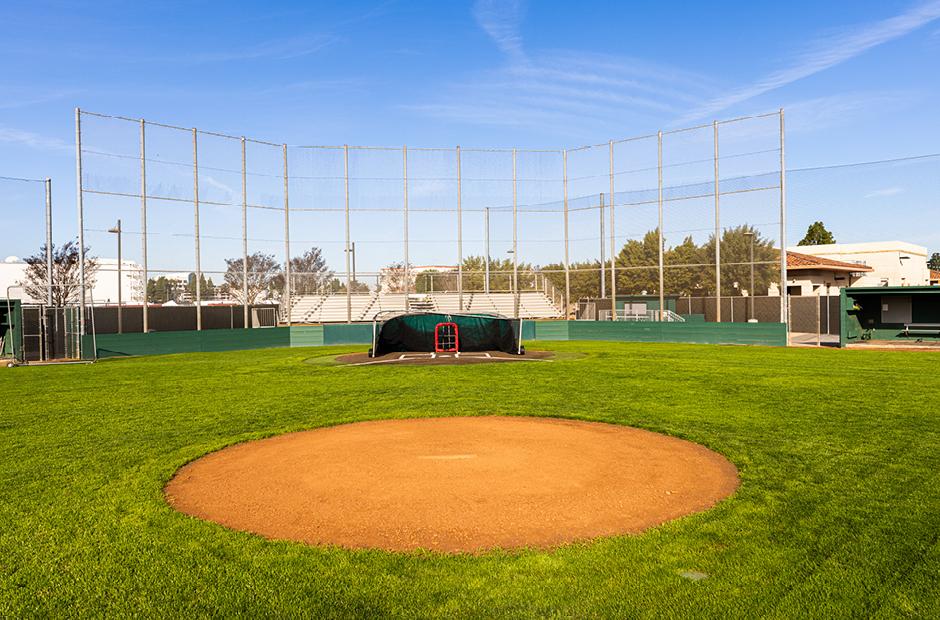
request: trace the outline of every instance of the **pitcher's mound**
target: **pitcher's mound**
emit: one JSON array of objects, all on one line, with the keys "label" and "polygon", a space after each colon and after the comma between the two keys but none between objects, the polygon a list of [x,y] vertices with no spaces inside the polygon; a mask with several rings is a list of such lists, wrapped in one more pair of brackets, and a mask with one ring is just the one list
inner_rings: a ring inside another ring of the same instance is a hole
[{"label": "pitcher's mound", "polygon": [[737,470],[727,459],[695,443],[630,427],[546,418],[510,417],[454,417],[363,422],[301,432],[236,445],[206,456],[182,468],[166,487],[167,500],[181,512],[274,539],[290,539],[307,543],[393,550],[427,549],[454,552],[500,548],[545,547],[603,536],[638,532],[683,515],[707,509],[737,489]]}]

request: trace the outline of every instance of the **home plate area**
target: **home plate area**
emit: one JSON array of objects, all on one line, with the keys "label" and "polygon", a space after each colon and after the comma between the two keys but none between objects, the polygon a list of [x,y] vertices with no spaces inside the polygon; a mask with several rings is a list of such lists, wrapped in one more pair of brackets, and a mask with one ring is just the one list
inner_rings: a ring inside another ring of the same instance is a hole
[{"label": "home plate area", "polygon": [[396,364],[401,365],[454,365],[484,363],[505,362],[548,361],[552,356],[551,351],[528,351],[523,355],[512,354],[499,351],[487,351],[475,352],[393,352],[377,357],[370,357],[366,352],[343,355],[336,358],[338,362],[353,366],[378,365]]}]

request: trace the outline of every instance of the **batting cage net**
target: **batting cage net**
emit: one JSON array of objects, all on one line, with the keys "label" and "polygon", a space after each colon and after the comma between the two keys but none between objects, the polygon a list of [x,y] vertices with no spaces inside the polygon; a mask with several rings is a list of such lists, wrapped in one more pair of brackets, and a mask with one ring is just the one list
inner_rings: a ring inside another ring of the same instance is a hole
[{"label": "batting cage net", "polygon": [[373,346],[369,355],[376,357],[395,352],[435,352],[441,350],[441,344],[445,345],[448,351],[463,352],[497,351],[514,354],[521,354],[521,321],[497,315],[473,314],[442,314],[429,312],[397,314],[385,320],[376,319],[373,324]]}]

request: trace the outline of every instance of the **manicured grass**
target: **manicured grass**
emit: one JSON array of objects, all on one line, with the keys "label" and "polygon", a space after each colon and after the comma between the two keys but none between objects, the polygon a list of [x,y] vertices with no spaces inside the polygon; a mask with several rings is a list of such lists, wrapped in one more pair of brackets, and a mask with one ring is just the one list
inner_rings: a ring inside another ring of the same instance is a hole
[{"label": "manicured grass", "polygon": [[[198,354],[107,361],[96,365],[0,370],[4,406],[0,420],[0,617],[45,616],[339,616],[794,617],[938,617],[940,608],[940,355],[929,353],[568,342],[538,344],[564,352],[585,352],[548,363],[475,365],[452,367],[341,367],[304,361],[355,347]],[[180,465],[209,451],[247,439],[311,427],[373,418],[489,414],[575,417],[638,426],[695,440],[723,453],[739,467],[743,484],[735,495],[711,511],[687,517],[637,536],[624,536],[552,550],[460,556],[352,551],[269,541],[177,514],[163,502],[162,487]],[[695,582],[680,575],[690,570],[708,576]]]}]

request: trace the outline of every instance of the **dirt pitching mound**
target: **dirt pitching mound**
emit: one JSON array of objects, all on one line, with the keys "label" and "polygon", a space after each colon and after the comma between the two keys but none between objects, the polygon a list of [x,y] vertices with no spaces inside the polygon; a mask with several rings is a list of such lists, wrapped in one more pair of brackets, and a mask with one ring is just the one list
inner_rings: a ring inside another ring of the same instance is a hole
[{"label": "dirt pitching mound", "polygon": [[508,417],[456,417],[363,422],[300,432],[236,445],[203,457],[180,469],[164,490],[170,505],[187,514],[273,539],[287,539],[309,543],[392,550],[432,549],[447,552],[477,552],[492,548],[551,547],[568,542],[641,531],[683,515],[707,509],[733,492],[739,484],[736,469],[728,460],[698,444],[630,427],[546,418]]}]

